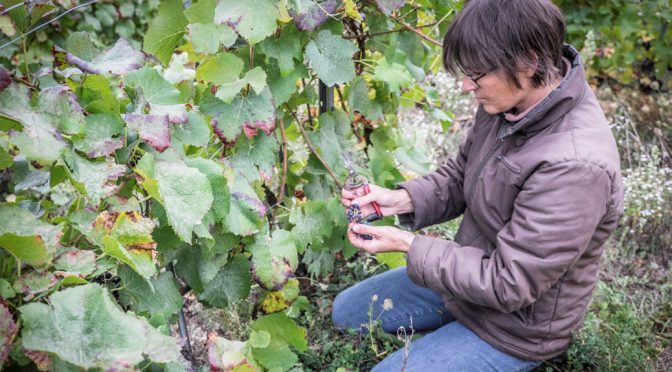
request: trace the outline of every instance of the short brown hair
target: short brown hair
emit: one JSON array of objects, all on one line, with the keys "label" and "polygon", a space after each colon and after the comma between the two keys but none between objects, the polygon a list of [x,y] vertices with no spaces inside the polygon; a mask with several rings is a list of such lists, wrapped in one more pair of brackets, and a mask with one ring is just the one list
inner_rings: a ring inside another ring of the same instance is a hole
[{"label": "short brown hair", "polygon": [[517,65],[537,66],[532,80],[534,88],[547,84],[558,76],[562,70],[562,53],[565,36],[565,22],[561,11],[550,0],[472,0],[466,2],[464,7],[451,23],[443,40],[443,53],[444,67],[450,72],[454,74],[461,70],[469,72],[489,72],[495,70],[503,72],[507,79],[521,89],[521,84],[517,77]]}]

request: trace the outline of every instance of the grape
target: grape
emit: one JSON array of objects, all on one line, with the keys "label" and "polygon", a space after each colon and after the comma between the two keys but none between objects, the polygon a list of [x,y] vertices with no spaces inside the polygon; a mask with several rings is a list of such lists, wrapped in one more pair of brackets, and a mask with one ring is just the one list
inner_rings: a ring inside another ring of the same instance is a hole
[{"label": "grape", "polygon": [[[365,220],[363,219],[361,211],[361,207],[357,203],[353,203],[350,208],[346,209],[346,214],[348,221],[352,223],[363,224],[370,224]],[[372,240],[372,236],[367,234],[361,234],[361,238],[365,240]]]}]

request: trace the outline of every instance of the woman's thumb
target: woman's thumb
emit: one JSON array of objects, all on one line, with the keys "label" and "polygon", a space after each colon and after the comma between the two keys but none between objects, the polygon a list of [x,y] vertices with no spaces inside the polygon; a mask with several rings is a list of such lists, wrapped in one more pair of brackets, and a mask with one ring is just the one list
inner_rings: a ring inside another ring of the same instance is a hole
[{"label": "woman's thumb", "polygon": [[353,224],[351,228],[352,231],[357,234],[365,234],[373,232],[371,226],[363,224]]}]

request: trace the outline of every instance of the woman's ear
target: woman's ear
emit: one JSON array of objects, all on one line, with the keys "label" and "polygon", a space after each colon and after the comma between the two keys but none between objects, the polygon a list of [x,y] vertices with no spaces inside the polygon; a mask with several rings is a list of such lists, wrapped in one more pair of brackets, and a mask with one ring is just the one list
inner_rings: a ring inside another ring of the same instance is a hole
[{"label": "woman's ear", "polygon": [[531,79],[536,73],[538,65],[538,58],[536,54],[532,52],[525,53],[527,58],[518,64],[518,71],[522,72],[524,76]]}]

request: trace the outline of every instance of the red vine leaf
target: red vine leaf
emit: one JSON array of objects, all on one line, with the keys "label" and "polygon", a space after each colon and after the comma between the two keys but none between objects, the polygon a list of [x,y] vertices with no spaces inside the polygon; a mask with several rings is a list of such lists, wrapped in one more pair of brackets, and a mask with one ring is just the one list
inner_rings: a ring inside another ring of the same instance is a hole
[{"label": "red vine leaf", "polygon": [[141,139],[159,152],[165,151],[171,144],[169,125],[169,116],[166,115],[125,114],[124,118],[129,128],[138,132]]},{"label": "red vine leaf", "polygon": [[1,67],[0,68],[0,92],[1,92],[8,87],[11,83],[11,77],[9,71]]},{"label": "red vine leaf", "polygon": [[0,369],[2,369],[4,362],[7,358],[12,348],[12,341],[17,330],[16,324],[10,311],[0,302]]}]

